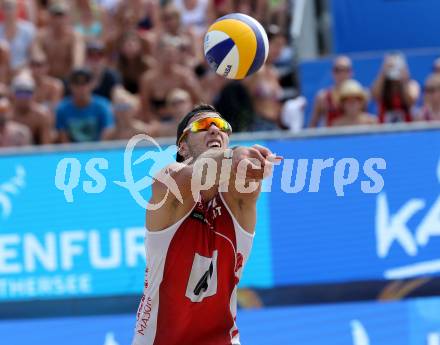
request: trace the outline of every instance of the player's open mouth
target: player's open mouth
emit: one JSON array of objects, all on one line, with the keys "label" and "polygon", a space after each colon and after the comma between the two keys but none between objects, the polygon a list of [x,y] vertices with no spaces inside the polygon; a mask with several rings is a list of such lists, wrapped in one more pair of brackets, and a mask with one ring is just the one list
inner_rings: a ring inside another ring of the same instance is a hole
[{"label": "player's open mouth", "polygon": [[207,142],[207,146],[210,148],[220,148],[222,145],[220,140],[211,140]]}]

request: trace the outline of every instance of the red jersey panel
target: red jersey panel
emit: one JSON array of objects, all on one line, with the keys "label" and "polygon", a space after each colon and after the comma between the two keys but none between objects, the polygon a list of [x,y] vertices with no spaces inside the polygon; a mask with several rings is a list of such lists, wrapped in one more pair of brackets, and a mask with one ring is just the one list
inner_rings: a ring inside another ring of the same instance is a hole
[{"label": "red jersey panel", "polygon": [[139,308],[133,344],[141,345],[215,345],[240,344],[238,331],[235,323],[236,311],[236,287],[240,279],[243,267],[249,256],[254,236],[242,229],[228,208],[220,193],[209,202],[197,202],[192,210],[181,220],[169,228],[159,232],[146,232],[147,266],[144,293]]}]

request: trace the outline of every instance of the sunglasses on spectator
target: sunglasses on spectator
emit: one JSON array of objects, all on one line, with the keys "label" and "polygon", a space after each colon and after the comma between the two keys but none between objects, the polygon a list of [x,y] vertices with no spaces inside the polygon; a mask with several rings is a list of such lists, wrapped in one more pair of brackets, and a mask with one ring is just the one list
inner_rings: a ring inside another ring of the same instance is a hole
[{"label": "sunglasses on spectator", "polygon": [[363,100],[365,99],[361,96],[348,96],[344,97],[340,100],[344,102],[345,101],[351,101],[355,100],[361,102],[365,101]]},{"label": "sunglasses on spectator", "polygon": [[333,69],[333,70],[335,73],[346,72],[351,72],[352,69],[349,67],[335,66]]},{"label": "sunglasses on spectator", "polygon": [[113,108],[115,112],[122,112],[131,110],[133,108],[130,104],[124,103],[113,104]]},{"label": "sunglasses on spectator", "polygon": [[31,98],[33,94],[33,90],[23,89],[21,90],[19,89],[14,92],[15,97],[19,99],[27,99]]},{"label": "sunglasses on spectator", "polygon": [[425,87],[425,92],[428,93],[433,93],[437,91],[440,91],[440,85],[438,86],[431,86]]},{"label": "sunglasses on spectator", "polygon": [[207,131],[213,124],[221,131],[229,134],[232,132],[232,127],[227,121],[222,118],[218,117],[206,117],[193,122],[186,128],[184,130],[178,141],[178,146],[184,138],[189,132],[196,133],[203,131]]},{"label": "sunglasses on spectator", "polygon": [[30,64],[31,67],[41,67],[45,65],[45,62],[41,61],[31,61]]},{"label": "sunglasses on spectator", "polygon": [[87,56],[90,58],[100,58],[104,56],[104,54],[101,50],[95,49],[90,49],[88,50],[87,51]]}]

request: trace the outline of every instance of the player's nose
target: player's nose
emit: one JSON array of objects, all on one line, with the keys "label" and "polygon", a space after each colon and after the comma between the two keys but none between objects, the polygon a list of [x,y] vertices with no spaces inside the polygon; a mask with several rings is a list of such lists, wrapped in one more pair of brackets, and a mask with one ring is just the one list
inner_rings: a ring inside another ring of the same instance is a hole
[{"label": "player's nose", "polygon": [[211,125],[208,130],[208,134],[211,134],[209,135],[214,136],[220,133],[220,129],[214,124],[211,124]]}]

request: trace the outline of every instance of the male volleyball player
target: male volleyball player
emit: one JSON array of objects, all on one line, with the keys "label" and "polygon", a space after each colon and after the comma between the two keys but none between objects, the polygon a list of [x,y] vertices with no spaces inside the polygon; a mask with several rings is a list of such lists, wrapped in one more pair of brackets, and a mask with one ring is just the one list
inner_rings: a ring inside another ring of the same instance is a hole
[{"label": "male volleyball player", "polygon": [[[146,241],[147,266],[144,291],[139,307],[133,345],[215,345],[240,344],[238,329],[235,322],[237,285],[251,250],[256,222],[256,205],[261,183],[276,158],[268,149],[260,146],[228,148],[231,127],[211,105],[201,105],[196,107],[181,120],[177,132],[177,144],[179,148],[177,162],[167,168],[179,187],[183,203],[170,192],[160,209],[147,211],[146,222],[147,232]],[[217,163],[212,187],[193,196],[194,189],[201,187],[201,181],[193,176],[200,176],[200,162],[207,158]],[[159,204],[167,194],[167,186],[156,179],[152,186],[151,204]],[[259,186],[253,192],[245,193],[240,187],[237,176],[242,176],[241,182],[255,183]],[[229,162],[231,168],[229,178],[220,180],[222,165],[226,167]],[[249,167],[244,175],[240,168],[245,166]],[[228,190],[223,192],[223,183],[227,184]],[[191,158],[191,164],[181,163]]]}]

